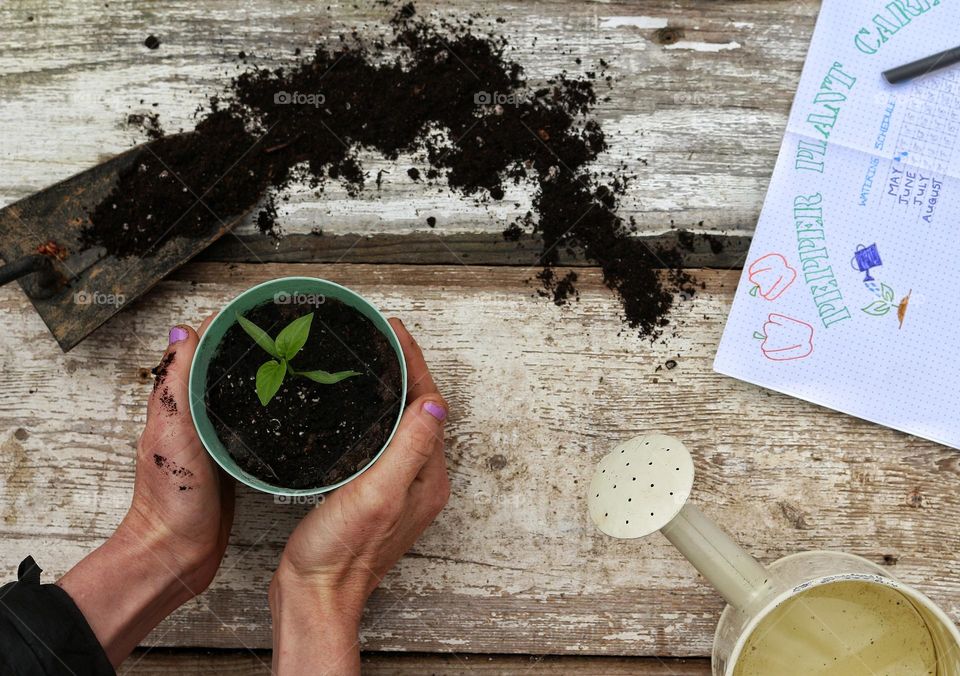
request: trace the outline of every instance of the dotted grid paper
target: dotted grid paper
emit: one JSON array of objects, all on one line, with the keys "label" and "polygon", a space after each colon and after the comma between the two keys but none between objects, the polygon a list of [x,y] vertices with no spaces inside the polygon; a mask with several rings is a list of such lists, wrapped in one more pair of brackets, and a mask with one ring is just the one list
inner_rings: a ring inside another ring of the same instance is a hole
[{"label": "dotted grid paper", "polygon": [[771,183],[714,365],[716,371],[960,449],[960,164],[960,64],[893,87],[882,79],[881,72],[960,44],[960,4],[918,0],[909,2],[824,0]]}]

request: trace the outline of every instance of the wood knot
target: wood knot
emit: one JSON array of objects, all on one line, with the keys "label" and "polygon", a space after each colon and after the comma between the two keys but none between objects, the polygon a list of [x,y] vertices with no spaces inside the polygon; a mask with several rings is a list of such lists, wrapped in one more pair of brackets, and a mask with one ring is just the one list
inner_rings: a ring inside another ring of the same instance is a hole
[{"label": "wood knot", "polygon": [[654,41],[659,44],[666,45],[674,44],[684,37],[684,32],[681,28],[668,26],[656,30],[654,34]]},{"label": "wood knot", "polygon": [[894,566],[898,563],[899,557],[893,554],[883,554],[882,561],[883,565]]},{"label": "wood knot", "polygon": [[907,498],[907,505],[914,508],[924,508],[923,498],[922,494],[918,488],[914,488],[908,493]]},{"label": "wood knot", "polygon": [[786,501],[780,501],[778,504],[784,517],[793,527],[799,530],[807,530],[812,527],[805,514],[798,506]]},{"label": "wood knot", "polygon": [[505,456],[501,454],[496,454],[488,458],[487,463],[490,469],[494,471],[499,471],[507,466],[508,462]]}]

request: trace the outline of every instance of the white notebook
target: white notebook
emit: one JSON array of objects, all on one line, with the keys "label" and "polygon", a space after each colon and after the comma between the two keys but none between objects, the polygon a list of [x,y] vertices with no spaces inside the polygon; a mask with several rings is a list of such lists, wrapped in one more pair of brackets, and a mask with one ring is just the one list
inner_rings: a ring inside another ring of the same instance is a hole
[{"label": "white notebook", "polygon": [[960,134],[960,66],[949,67],[901,85],[888,85],[881,74],[884,70],[960,45],[960,4],[921,0],[854,2],[824,0],[773,176],[714,364],[716,371],[960,449]]}]

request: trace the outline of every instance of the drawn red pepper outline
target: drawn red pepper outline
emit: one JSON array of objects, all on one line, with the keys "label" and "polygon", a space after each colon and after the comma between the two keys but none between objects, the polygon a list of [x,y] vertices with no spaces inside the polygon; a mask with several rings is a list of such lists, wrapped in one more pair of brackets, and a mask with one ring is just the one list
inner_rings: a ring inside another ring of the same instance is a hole
[{"label": "drawn red pepper outline", "polygon": [[786,361],[806,358],[814,351],[813,340],[814,328],[810,324],[781,314],[771,313],[763,327],[763,333],[755,332],[753,336],[757,339],[762,339],[761,350],[764,357],[773,361]]},{"label": "drawn red pepper outline", "polygon": [[759,295],[767,301],[776,300],[790,287],[796,278],[798,272],[789,265],[785,257],[777,253],[770,253],[754,261],[748,268],[748,279],[754,284],[749,293],[754,296]]}]

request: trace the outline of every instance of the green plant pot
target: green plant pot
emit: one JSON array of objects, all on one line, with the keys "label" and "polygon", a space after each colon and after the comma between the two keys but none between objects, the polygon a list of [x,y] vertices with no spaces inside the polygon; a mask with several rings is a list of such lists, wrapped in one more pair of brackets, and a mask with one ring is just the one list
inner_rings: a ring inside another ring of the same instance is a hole
[{"label": "green plant pot", "polygon": [[[190,371],[189,382],[190,411],[198,434],[205,448],[220,467],[237,480],[250,487],[271,494],[292,497],[322,494],[340,487],[363,473],[380,457],[395,433],[406,402],[407,372],[399,340],[386,318],[374,305],[350,289],[323,279],[304,277],[286,277],[265,282],[246,290],[225,306],[213,320],[200,340]],[[304,489],[296,489],[270,484],[246,472],[238,466],[219,438],[208,416],[205,397],[209,364],[226,332],[236,321],[236,314],[244,314],[266,302],[274,301],[279,294],[285,294],[289,297],[300,295],[318,295],[337,300],[361,313],[387,338],[399,361],[402,384],[399,412],[390,434],[384,445],[365,467],[351,476],[335,484]]]}]

